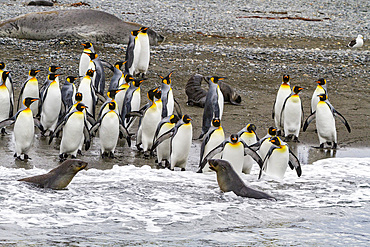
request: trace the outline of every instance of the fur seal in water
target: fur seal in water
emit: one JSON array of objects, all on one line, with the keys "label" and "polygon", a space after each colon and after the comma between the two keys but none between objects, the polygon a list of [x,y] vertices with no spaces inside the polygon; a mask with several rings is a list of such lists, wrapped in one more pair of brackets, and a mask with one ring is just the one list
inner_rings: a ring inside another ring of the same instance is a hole
[{"label": "fur seal in water", "polygon": [[219,159],[210,159],[209,162],[210,169],[216,171],[217,175],[217,179],[220,189],[225,192],[233,191],[236,195],[244,197],[259,199],[263,199],[276,200],[275,198],[263,192],[255,190],[246,186],[246,185],[233,169],[228,161],[223,160]]},{"label": "fur seal in water", "polygon": [[[67,10],[59,10],[29,13],[0,22],[0,37],[7,37],[23,39],[43,40],[56,39],[86,39],[92,42],[117,43],[127,44],[131,31],[140,29],[141,25],[129,22],[125,22],[113,15],[105,12],[91,9],[69,9]],[[151,45],[156,45],[164,40],[163,36],[148,28],[147,34],[148,34]]]},{"label": "fur seal in water", "polygon": [[70,183],[73,178],[80,170],[85,169],[88,163],[78,159],[71,159],[65,161],[60,165],[49,172],[45,174],[21,179],[17,181],[23,181],[27,182],[32,183],[42,188],[49,188],[58,190],[66,187]]},{"label": "fur seal in water", "polygon": [[[207,91],[202,88],[201,85],[202,79],[204,78],[203,76],[199,74],[194,74],[188,81],[185,88],[186,96],[187,94],[188,98],[187,104],[190,106],[198,106],[204,108],[205,103],[206,99]],[[235,90],[228,84],[222,81],[219,81],[218,84],[222,93],[224,97],[224,102],[228,102],[234,105],[241,105],[241,96],[235,92]]]}]

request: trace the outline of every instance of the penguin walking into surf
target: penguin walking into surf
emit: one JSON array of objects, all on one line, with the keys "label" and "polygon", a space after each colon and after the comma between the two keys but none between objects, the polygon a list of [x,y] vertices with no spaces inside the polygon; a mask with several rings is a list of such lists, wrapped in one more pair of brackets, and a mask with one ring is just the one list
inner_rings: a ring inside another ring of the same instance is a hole
[{"label": "penguin walking into surf", "polygon": [[[14,101],[15,103],[14,98],[14,85],[12,79],[11,74],[9,74],[5,82],[5,84],[11,96],[11,98],[13,106],[15,106]],[[5,70],[6,69],[6,65],[5,62],[0,62],[0,79],[2,75],[2,74]]]},{"label": "penguin walking into surf", "polygon": [[81,81],[77,91],[81,93],[82,93],[83,97],[82,103],[86,106],[87,111],[95,118],[95,113],[97,101],[97,98],[94,85],[93,84],[92,78],[94,75],[95,71],[89,69],[86,73],[86,74]]},{"label": "penguin walking into surf", "polygon": [[140,32],[140,30],[134,30],[136,31],[132,31],[130,37],[129,35],[129,39],[127,47],[125,61],[127,61],[125,64],[125,74],[128,74],[134,77],[137,70],[137,67],[139,60],[141,49],[140,39],[139,39],[138,35]]},{"label": "penguin walking into surf", "polygon": [[86,54],[91,53],[95,53],[95,50],[92,43],[90,42],[86,42],[81,44],[84,48],[82,53],[80,57],[79,66],[79,76],[81,77],[85,76],[87,71],[89,68],[90,61],[90,57]]},{"label": "penguin walking into surf", "polygon": [[[248,123],[244,128],[237,133],[240,139],[244,141],[244,143],[248,145],[249,146],[257,142],[259,139],[256,133],[256,127],[254,124],[250,123]],[[245,155],[244,158],[242,172],[248,174],[250,174],[252,167],[256,162],[254,160],[250,155]]]},{"label": "penguin walking into surf", "polygon": [[170,138],[170,168],[172,171],[176,167],[181,168],[181,171],[185,171],[192,142],[192,129],[191,118],[188,114],[183,115],[181,120],[178,121],[174,128],[171,129],[160,136],[153,145],[151,151],[152,151],[161,143],[166,139]]},{"label": "penguin walking into surf", "polygon": [[213,76],[211,77],[205,77],[205,80],[208,81],[209,87],[204,108],[202,126],[202,131],[198,139],[201,139],[207,132],[211,126],[211,123],[213,118],[217,118],[221,120],[222,118],[224,103],[224,98],[222,93],[218,84],[218,82],[226,78],[222,77]]},{"label": "penguin walking into surf", "polygon": [[90,146],[90,137],[83,111],[87,107],[82,103],[78,103],[75,110],[67,114],[61,123],[59,123],[55,130],[55,132],[50,135],[49,144],[51,143],[56,133],[63,129],[62,139],[60,144],[60,148],[59,157],[61,161],[65,160],[69,154],[73,157],[71,158],[76,158],[81,139],[84,137],[85,141],[85,150],[88,150]]},{"label": "penguin walking into surf", "polygon": [[2,128],[9,125],[14,124],[14,130],[13,130],[15,146],[15,152],[14,157],[18,158],[18,159],[22,160],[21,156],[23,153],[23,159],[28,160],[29,158],[28,153],[32,146],[34,139],[34,132],[35,124],[38,128],[42,129],[40,122],[36,119],[34,119],[34,115],[30,109],[30,105],[40,99],[28,97],[23,100],[24,107],[20,110],[12,117],[7,119],[0,122],[0,128]]},{"label": "penguin walking into surf", "polygon": [[[28,74],[28,78],[22,85],[20,93],[18,99],[18,110],[26,106],[23,103],[25,98],[29,97],[34,98],[40,98],[40,94],[39,89],[38,80],[36,77],[40,70],[31,69]],[[30,106],[32,111],[35,117],[38,113],[39,109],[39,103],[40,102],[36,101]]]},{"label": "penguin walking into surf", "polygon": [[298,159],[290,149],[286,143],[282,142],[280,138],[276,136],[270,139],[270,141],[273,145],[270,148],[264,159],[262,168],[259,175],[259,180],[263,173],[271,177],[279,179],[283,179],[288,165],[292,170],[295,169],[299,178],[302,173],[301,165]]},{"label": "penguin walking into surf", "polygon": [[138,30],[140,31],[137,36],[140,42],[140,46],[141,46],[137,65],[135,69],[135,74],[140,76],[144,78],[148,70],[150,61],[150,48],[149,37],[147,33],[148,27],[142,27]]},{"label": "penguin walking into surf", "polygon": [[284,132],[285,137],[287,142],[288,141],[292,140],[296,142],[299,142],[298,138],[300,131],[304,118],[303,106],[300,98],[298,94],[303,88],[298,86],[294,86],[291,94],[285,99],[280,115],[280,122],[283,122]]},{"label": "penguin walking into surf", "polygon": [[241,174],[243,169],[244,156],[247,154],[251,156],[258,164],[262,168],[263,161],[257,153],[239,138],[238,134],[232,134],[229,138],[225,140],[219,145],[209,152],[204,158],[201,163],[198,172],[199,174],[209,160],[217,154],[222,152],[222,156],[221,159],[229,162],[234,169],[236,173]]},{"label": "penguin walking into surf", "polygon": [[283,75],[282,82],[277,93],[273,107],[272,116],[273,119],[278,130],[278,135],[281,135],[281,130],[285,129],[284,128],[283,119],[284,121],[284,116],[281,116],[281,111],[286,98],[291,94],[290,81],[290,76],[288,75]]},{"label": "penguin walking into surf", "polygon": [[[205,135],[202,142],[201,147],[199,165],[199,167],[201,167],[201,163],[203,159],[207,156],[209,152],[219,145],[225,140],[225,136],[223,128],[222,128],[220,119],[216,118],[215,117],[212,121],[212,125],[208,132]],[[212,171],[209,166],[208,161],[200,171],[199,169],[199,173],[203,173],[210,172]],[[215,154],[214,159],[220,159],[222,155],[222,153],[217,153],[219,154]]]},{"label": "penguin walking into surf", "polygon": [[325,143],[332,146],[330,147],[336,150],[337,146],[337,134],[335,122],[335,117],[338,117],[345,126],[348,132],[351,133],[351,129],[347,121],[342,114],[339,113],[330,103],[326,94],[321,94],[317,96],[321,99],[320,100],[317,105],[315,113],[314,111],[309,117],[308,115],[303,127],[303,131],[305,131],[310,123],[316,118],[316,127],[319,140],[320,144],[320,148],[324,148]]},{"label": "penguin walking into surf", "polygon": [[95,71],[93,81],[93,85],[96,91],[96,93],[99,93],[100,95],[104,95],[105,85],[105,74],[104,70],[103,65],[100,59],[96,53],[86,53],[94,64]]},{"label": "penguin walking into surf", "polygon": [[[2,121],[9,118],[13,116],[13,106],[10,92],[6,86],[6,81],[10,73],[9,71],[5,71],[1,74],[0,83],[0,121]],[[5,128],[1,128],[1,133],[4,134],[6,133]]]},{"label": "penguin walking into surf", "polygon": [[316,108],[317,104],[320,100],[318,96],[318,95],[323,94],[327,94],[328,96],[327,87],[327,82],[324,78],[320,78],[320,79],[316,81],[317,85],[317,86],[312,96],[311,101],[311,114],[316,111]]},{"label": "penguin walking into surf", "polygon": [[42,135],[45,135],[46,131],[52,132],[55,130],[60,112],[62,103],[61,98],[62,98],[58,80],[55,79],[60,75],[58,74],[48,74],[48,84],[45,88],[44,92],[42,96],[41,115],[40,121],[42,126],[43,126],[43,130]]},{"label": "penguin walking into surf", "polygon": [[94,136],[94,132],[96,132],[99,128],[99,137],[101,153],[101,157],[103,158],[105,157],[114,158],[114,154],[117,144],[119,136],[125,137],[127,141],[129,146],[131,145],[130,138],[128,131],[123,127],[121,119],[116,111],[117,107],[116,102],[112,101],[108,103],[108,111],[101,115],[97,122],[92,127],[90,131],[90,135]]},{"label": "penguin walking into surf", "polygon": [[[157,158],[156,162],[160,168],[161,167],[170,168],[170,151],[171,147],[170,144],[170,139],[166,139],[168,140],[165,140],[157,146],[156,151]],[[162,119],[159,123],[156,129],[156,131],[153,139],[153,143],[163,134],[169,131],[173,128],[174,128],[176,124],[180,119],[177,115],[172,115]],[[164,166],[163,164],[164,161]]]}]

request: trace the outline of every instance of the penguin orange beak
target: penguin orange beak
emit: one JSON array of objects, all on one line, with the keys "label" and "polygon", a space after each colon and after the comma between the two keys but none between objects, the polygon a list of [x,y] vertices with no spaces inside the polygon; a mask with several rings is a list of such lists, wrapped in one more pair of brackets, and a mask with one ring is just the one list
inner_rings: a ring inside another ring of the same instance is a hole
[{"label": "penguin orange beak", "polygon": [[33,102],[39,100],[39,98],[35,98],[35,99],[30,100]]}]

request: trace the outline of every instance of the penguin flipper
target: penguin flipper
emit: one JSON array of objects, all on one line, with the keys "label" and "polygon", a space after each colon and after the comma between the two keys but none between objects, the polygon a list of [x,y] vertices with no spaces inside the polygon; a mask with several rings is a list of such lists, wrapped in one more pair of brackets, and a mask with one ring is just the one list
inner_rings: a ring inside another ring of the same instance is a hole
[{"label": "penguin flipper", "polygon": [[[125,137],[125,138],[127,142],[129,147],[131,147],[131,136],[126,128],[121,124],[119,126],[120,138],[124,137]],[[122,137],[121,136],[122,134]]]},{"label": "penguin flipper", "polygon": [[99,121],[97,122],[91,127],[90,131],[89,131],[91,136],[95,136],[95,132],[97,131],[100,126],[100,123],[102,122]]},{"label": "penguin flipper", "polygon": [[316,111],[315,111],[309,116],[308,116],[303,126],[303,132],[305,132],[308,126],[316,117]]},{"label": "penguin flipper", "polygon": [[247,145],[244,141],[240,140],[243,143],[244,147],[244,156],[246,155],[250,155],[258,164],[259,165],[261,170],[262,170],[263,165],[263,161],[256,151],[255,151]]},{"label": "penguin flipper", "polygon": [[175,128],[171,129],[160,136],[153,145],[151,149],[151,152],[153,152],[153,149],[154,151],[156,147],[157,149],[157,146],[167,139],[174,135],[175,132],[174,129]]},{"label": "penguin flipper", "polygon": [[86,151],[90,148],[90,144],[91,142],[89,130],[88,131],[86,120],[85,123],[83,131],[84,136],[85,140],[84,142],[85,146],[85,151]]},{"label": "penguin flipper", "polygon": [[45,131],[44,130],[43,126],[42,125],[39,120],[40,119],[34,118],[34,125],[38,127],[41,132]]},{"label": "penguin flipper", "polygon": [[86,118],[88,122],[92,125],[93,125],[97,122],[96,121],[92,115],[87,111],[85,111],[86,115]]},{"label": "penguin flipper", "polygon": [[174,99],[174,106],[178,117],[181,118],[182,116],[182,111],[180,105],[176,99]]},{"label": "penguin flipper", "polygon": [[198,173],[201,173],[202,170],[208,161],[210,159],[216,155],[218,153],[222,152],[226,143],[230,142],[229,141],[225,141],[223,142],[213,149],[203,158],[202,162],[200,162],[199,167]]},{"label": "penguin flipper", "polygon": [[0,129],[7,126],[14,124],[16,118],[12,117],[13,118],[9,118],[4,120],[0,122]]},{"label": "penguin flipper", "polygon": [[274,119],[275,115],[275,109],[276,99],[275,99],[272,110],[272,119]]},{"label": "penguin flipper", "polygon": [[289,149],[289,161],[288,163],[291,169],[295,168],[295,169],[297,173],[297,174],[299,178],[302,174],[301,166],[299,161],[295,154],[292,152],[290,148]]},{"label": "penguin flipper", "polygon": [[210,139],[210,138],[213,133],[217,128],[212,128],[214,129],[210,129],[207,133],[204,139],[203,140],[201,145],[200,156],[199,166],[200,166],[204,154],[204,150],[206,145]]},{"label": "penguin flipper", "polygon": [[287,100],[292,96],[292,94],[288,96],[284,101],[280,114],[279,125],[282,126],[282,123],[281,125],[282,121],[283,113],[284,112]]},{"label": "penguin flipper", "polygon": [[259,176],[258,179],[260,179],[262,175],[262,173],[265,169],[266,171],[267,166],[267,162],[273,152],[276,148],[279,148],[275,145],[272,145],[270,148],[263,161],[263,165],[261,169],[260,170]]},{"label": "penguin flipper", "polygon": [[101,62],[103,66],[104,66],[113,72],[114,72],[114,66],[107,61],[100,59]]},{"label": "penguin flipper", "polygon": [[333,110],[334,116],[338,117],[345,126],[346,127],[348,132],[351,133],[351,129],[347,121],[344,117],[344,116],[334,109]]}]

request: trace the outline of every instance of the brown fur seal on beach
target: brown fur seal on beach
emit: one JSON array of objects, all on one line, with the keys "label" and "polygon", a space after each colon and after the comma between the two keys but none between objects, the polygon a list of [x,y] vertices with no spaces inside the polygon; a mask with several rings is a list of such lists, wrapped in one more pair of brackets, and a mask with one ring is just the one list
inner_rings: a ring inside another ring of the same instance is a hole
[{"label": "brown fur seal on beach", "polygon": [[[203,78],[203,76],[199,74],[194,74],[188,81],[185,88],[186,96],[187,94],[188,98],[187,104],[190,106],[198,106],[204,108],[205,103],[206,99],[207,91],[201,87],[201,83]],[[234,89],[228,84],[222,81],[219,81],[218,84],[222,93],[224,97],[224,102],[228,102],[234,105],[240,105],[241,101],[241,96],[236,93]]]},{"label": "brown fur seal on beach", "polygon": [[233,191],[236,195],[244,197],[259,199],[263,199],[276,200],[275,198],[263,192],[255,190],[246,186],[246,185],[234,170],[231,166],[229,162],[224,160],[218,159],[209,160],[210,169],[216,171],[217,175],[217,179],[220,189],[225,192]]},{"label": "brown fur seal on beach", "polygon": [[46,174],[25,178],[18,180],[19,181],[23,181],[35,184],[43,188],[62,189],[66,187],[70,183],[73,178],[78,172],[86,167],[88,163],[78,159],[71,159],[65,161],[60,165]]},{"label": "brown fur seal on beach", "polygon": [[[7,37],[23,39],[43,40],[56,39],[82,39],[94,42],[116,43],[127,44],[131,31],[140,29],[141,25],[129,22],[125,22],[113,15],[105,12],[91,9],[70,9],[66,10],[59,10],[30,13],[6,20],[0,22],[0,37]],[[164,40],[164,37],[148,28],[148,33],[150,44],[155,45]]]}]

